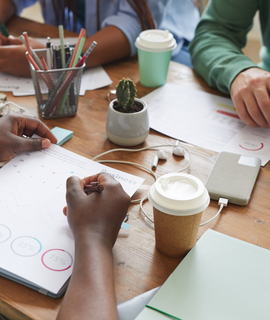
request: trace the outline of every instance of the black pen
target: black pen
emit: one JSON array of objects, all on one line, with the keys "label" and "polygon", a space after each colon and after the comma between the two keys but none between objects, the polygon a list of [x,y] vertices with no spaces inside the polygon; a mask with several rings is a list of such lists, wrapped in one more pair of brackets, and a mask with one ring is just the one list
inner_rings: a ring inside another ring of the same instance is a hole
[{"label": "black pen", "polygon": [[68,61],[70,57],[70,50],[69,43],[67,43],[65,49],[66,61]]},{"label": "black pen", "polygon": [[46,60],[49,71],[50,70],[52,69],[52,61],[51,50],[51,46],[50,37],[47,37],[46,52]]},{"label": "black pen", "polygon": [[59,46],[56,46],[56,48],[54,50],[55,64],[57,69],[61,69],[62,68],[61,55],[60,49]]}]

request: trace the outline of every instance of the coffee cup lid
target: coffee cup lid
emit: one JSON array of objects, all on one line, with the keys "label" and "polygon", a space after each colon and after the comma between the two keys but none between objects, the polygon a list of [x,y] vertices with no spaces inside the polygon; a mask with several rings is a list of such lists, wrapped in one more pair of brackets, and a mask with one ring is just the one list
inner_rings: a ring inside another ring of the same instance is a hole
[{"label": "coffee cup lid", "polygon": [[135,46],[139,49],[146,51],[155,52],[164,52],[173,50],[176,46],[176,41],[171,33],[167,30],[149,29],[151,30],[146,30],[140,33],[139,37],[137,37],[135,44]]},{"label": "coffee cup lid", "polygon": [[151,204],[158,210],[165,213],[173,215],[184,216],[192,215],[201,212],[208,207],[210,200],[208,192],[201,180],[192,175],[184,173],[171,173],[162,176],[153,184],[149,192],[148,197]]}]

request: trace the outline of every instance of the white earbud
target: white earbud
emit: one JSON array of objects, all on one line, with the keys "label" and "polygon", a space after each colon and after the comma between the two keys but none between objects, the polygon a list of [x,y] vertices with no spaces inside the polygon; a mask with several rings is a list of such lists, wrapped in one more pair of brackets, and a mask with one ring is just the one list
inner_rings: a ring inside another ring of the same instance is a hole
[{"label": "white earbud", "polygon": [[184,148],[180,147],[179,144],[179,140],[176,140],[175,143],[173,150],[173,154],[177,156],[183,156],[185,155],[185,151]]},{"label": "white earbud", "polygon": [[174,147],[173,150],[173,154],[177,156],[183,156],[185,155],[185,151],[182,147],[178,146],[176,147]]},{"label": "white earbud", "polygon": [[167,156],[168,157],[165,151],[163,150],[158,150],[158,151],[153,160],[152,167],[152,171],[154,168],[155,170],[158,164],[158,161],[159,159],[163,160],[167,160]]},{"label": "white earbud", "polygon": [[159,159],[163,160],[167,160],[168,156],[166,152],[163,150],[158,150],[157,155]]}]

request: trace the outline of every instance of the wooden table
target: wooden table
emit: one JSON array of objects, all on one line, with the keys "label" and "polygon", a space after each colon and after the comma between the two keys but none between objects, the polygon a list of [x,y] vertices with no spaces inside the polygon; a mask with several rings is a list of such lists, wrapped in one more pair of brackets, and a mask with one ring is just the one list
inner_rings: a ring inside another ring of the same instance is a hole
[{"label": "wooden table", "polygon": [[[142,216],[138,205],[131,205],[129,209],[129,223],[131,227],[129,231],[121,230],[116,244],[114,248],[114,271],[116,288],[117,302],[120,303],[158,286],[162,285],[181,260],[164,256],[155,249],[155,242],[153,225]],[[246,207],[231,205],[223,209],[223,214],[217,219],[199,229],[198,238],[209,228],[231,236],[265,248],[270,250],[270,225],[269,202],[270,174],[270,163],[261,170],[250,201]],[[50,128],[58,126],[74,131],[74,137],[66,143],[63,147],[90,159],[101,152],[117,147],[107,139],[105,129],[106,117],[109,102],[107,96],[110,86],[93,91],[87,91],[84,97],[80,97],[78,113],[74,118],[53,119],[44,121]],[[52,299],[4,278],[0,277],[0,312],[12,319],[55,319],[61,303],[62,299]],[[104,66],[115,86],[122,77],[130,77],[137,84],[137,96],[141,97],[153,90],[142,86],[139,82],[139,73],[136,57]],[[185,66],[171,62],[168,77],[169,81],[182,85],[216,94],[221,94],[212,89],[191,69]],[[191,167],[186,171],[196,176],[205,183],[217,156],[216,153],[189,145],[192,156]],[[43,37],[58,37],[58,29],[19,18],[13,18],[8,27],[12,34],[18,35],[27,30],[30,36]],[[118,153],[110,155],[107,159],[122,159],[143,164],[150,168],[155,151],[137,153]],[[178,171],[187,163],[186,159],[169,156],[167,161],[159,164],[156,172],[158,176],[174,171]],[[26,97],[13,97],[12,93],[7,93],[8,99],[28,109],[38,117],[36,100],[34,96]],[[148,146],[167,143],[174,143],[174,140],[152,130],[143,146]],[[150,175],[136,168],[123,165],[113,165],[116,168],[145,178],[145,184],[151,185],[154,181]],[[203,220],[209,219],[218,211],[217,201],[211,201],[210,205],[203,214]],[[133,198],[141,198],[147,191],[138,191]],[[151,206],[146,202],[145,209],[151,215]],[[64,36],[72,36],[67,31]]]}]

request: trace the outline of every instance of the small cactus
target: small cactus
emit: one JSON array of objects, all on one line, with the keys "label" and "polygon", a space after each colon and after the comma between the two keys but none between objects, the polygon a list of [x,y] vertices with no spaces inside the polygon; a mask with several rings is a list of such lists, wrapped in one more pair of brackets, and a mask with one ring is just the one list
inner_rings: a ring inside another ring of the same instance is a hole
[{"label": "small cactus", "polygon": [[116,97],[119,104],[119,106],[123,107],[126,110],[130,109],[134,102],[134,100],[136,93],[136,89],[134,83],[129,79],[124,79],[120,80],[118,85],[116,89]]}]

